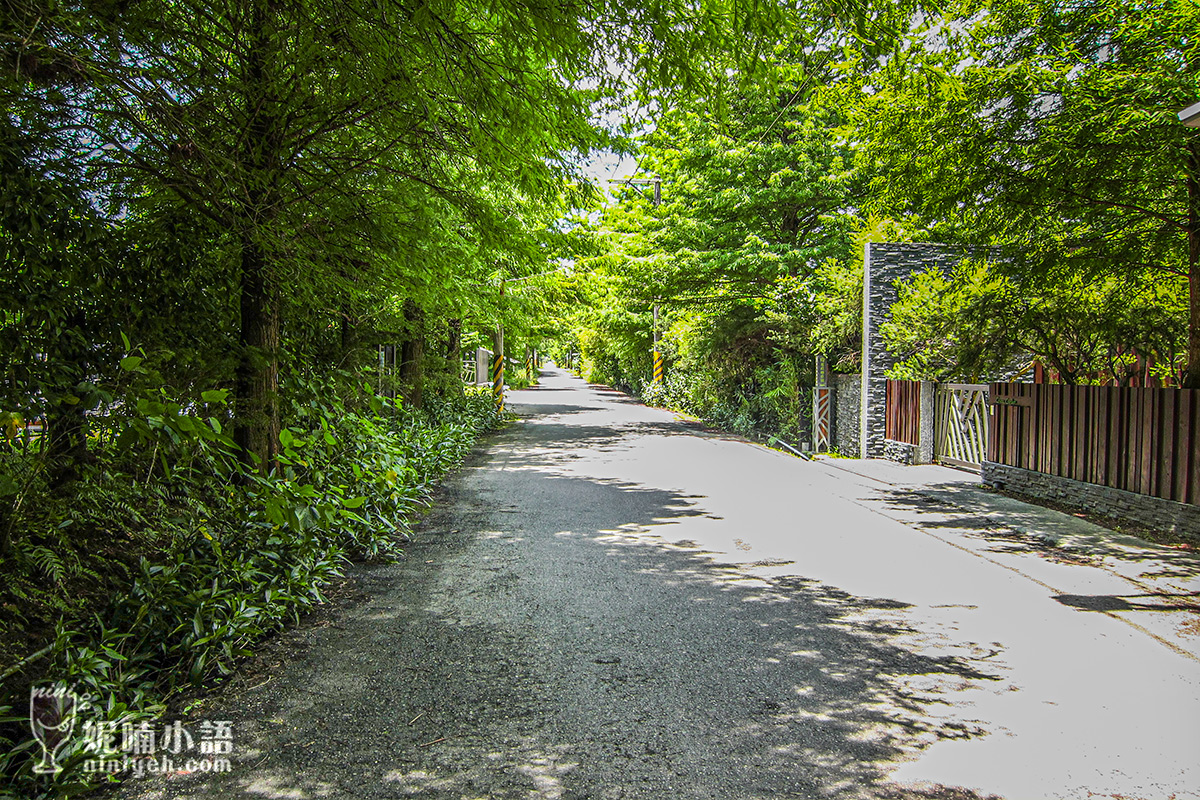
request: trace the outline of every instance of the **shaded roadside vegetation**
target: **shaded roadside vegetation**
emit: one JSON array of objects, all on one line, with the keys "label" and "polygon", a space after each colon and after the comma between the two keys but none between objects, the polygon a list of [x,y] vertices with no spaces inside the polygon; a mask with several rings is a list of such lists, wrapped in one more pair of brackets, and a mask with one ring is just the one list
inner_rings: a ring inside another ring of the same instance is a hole
[{"label": "shaded roadside vegetation", "polygon": [[342,392],[331,382],[298,385],[282,436],[278,467],[267,474],[245,466],[227,432],[228,412],[215,392],[206,403],[185,405],[163,399],[164,389],[129,401],[91,433],[89,462],[69,489],[52,487],[39,463],[45,451],[4,452],[6,470],[24,480],[6,521],[7,552],[0,560],[6,579],[0,590],[0,628],[6,664],[49,640],[39,658],[6,671],[0,713],[0,793],[32,798],[44,791],[62,797],[105,777],[81,771],[87,758],[103,757],[82,736],[71,740],[56,755],[63,770],[51,778],[32,774],[33,759],[41,754],[28,729],[28,689],[33,681],[56,681],[100,702],[86,714],[89,723],[134,724],[157,716],[174,692],[225,676],[264,637],[323,601],[323,591],[351,559],[388,559],[399,554],[416,512],[427,503],[431,484],[462,460],[481,432],[499,423],[498,411],[488,394],[474,391],[429,400],[420,411],[364,390]]},{"label": "shaded roadside vegetation", "polygon": [[[0,785],[22,797],[81,789],[82,742],[71,739],[57,752],[58,776],[35,778],[27,690],[33,681],[59,679],[98,699],[90,722],[134,722],[152,715],[177,687],[222,675],[261,636],[314,604],[348,557],[386,558],[396,552],[427,486],[461,457],[479,431],[497,422],[487,398],[462,393],[460,356],[500,338],[519,362],[542,334],[540,283],[568,242],[555,222],[594,194],[579,179],[579,163],[597,148],[630,146],[593,117],[636,93],[645,102],[696,85],[738,46],[721,4],[649,7],[624,0],[581,6],[505,0],[497,4],[243,0],[140,3],[0,1],[0,546]],[[735,34],[766,30],[772,20],[753,18]]]}]

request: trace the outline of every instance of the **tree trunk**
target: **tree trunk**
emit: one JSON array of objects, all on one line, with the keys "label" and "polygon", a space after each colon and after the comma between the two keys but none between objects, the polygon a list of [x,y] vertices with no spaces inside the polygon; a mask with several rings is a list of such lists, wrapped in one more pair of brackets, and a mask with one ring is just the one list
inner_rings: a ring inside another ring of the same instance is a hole
[{"label": "tree trunk", "polygon": [[448,332],[446,352],[447,359],[451,361],[457,371],[461,357],[462,331],[462,320],[459,318],[453,318],[448,321]]},{"label": "tree trunk", "polygon": [[278,365],[281,337],[281,308],[279,287],[260,234],[271,228],[277,216],[279,205],[276,190],[280,170],[281,123],[275,82],[267,70],[277,61],[274,46],[276,4],[270,0],[255,0],[248,9],[248,39],[243,58],[243,111],[246,121],[246,134],[240,155],[245,193],[238,218],[241,252],[240,299],[241,325],[240,335],[241,355],[236,377],[235,422],[234,440],[240,449],[240,457],[247,466],[266,472],[275,466],[279,448],[280,423]]},{"label": "tree trunk", "polygon": [[235,443],[240,447],[243,463],[267,472],[274,464],[279,451],[280,418],[278,392],[278,365],[281,326],[278,290],[268,275],[264,256],[260,248],[252,242],[243,241],[241,287],[241,360],[237,369]]},{"label": "tree trunk", "polygon": [[414,408],[422,408],[423,400],[424,315],[424,311],[412,300],[405,300],[404,309],[406,335],[401,354],[400,378],[406,392],[406,398]]},{"label": "tree trunk", "polygon": [[1188,147],[1187,180],[1189,206],[1187,235],[1189,266],[1188,278],[1189,290],[1189,320],[1187,357],[1188,365],[1183,384],[1184,388],[1200,389],[1200,142],[1194,136]]},{"label": "tree trunk", "polygon": [[86,420],[82,403],[70,404],[60,402],[48,408],[46,418],[46,462],[48,469],[48,483],[53,490],[75,481],[79,476],[79,466],[90,456],[86,443]]},{"label": "tree trunk", "polygon": [[349,311],[343,311],[340,321],[340,352],[338,362],[340,367],[344,369],[354,367],[354,352],[357,347],[357,328],[351,321]]}]

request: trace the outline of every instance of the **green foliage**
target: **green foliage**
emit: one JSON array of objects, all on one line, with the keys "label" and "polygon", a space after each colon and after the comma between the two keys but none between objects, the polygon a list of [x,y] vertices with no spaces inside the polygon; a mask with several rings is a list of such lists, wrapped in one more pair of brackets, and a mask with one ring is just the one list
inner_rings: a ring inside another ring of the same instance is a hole
[{"label": "green foliage", "polygon": [[1182,375],[1186,334],[1186,283],[1180,278],[1166,279],[1147,270],[1144,274],[1090,278],[1077,273],[1027,274],[1014,267],[967,260],[948,276],[936,271],[922,272],[900,286],[899,298],[881,332],[889,348],[900,359],[891,376],[910,379],[978,381],[1022,371],[1033,357],[1057,371],[1068,384],[1113,379],[1124,384],[1137,374],[1137,361],[1153,365],[1159,377],[1170,375],[1177,384]]},{"label": "green foliage", "polygon": [[760,338],[769,334],[769,325],[747,306],[724,314],[678,316],[660,344],[670,363],[663,384],[646,383],[640,393],[644,402],[673,409],[707,419],[725,428],[742,434],[769,433],[799,441],[807,438],[810,392],[802,386],[808,377],[794,355],[772,348]]},{"label": "green foliage", "polygon": [[[433,319],[458,319],[484,331],[500,323],[536,340],[532,298],[489,291],[547,270],[563,237],[554,221],[591,192],[563,186],[579,178],[578,163],[597,147],[625,146],[616,126],[597,125],[597,117],[632,116],[627,99],[658,103],[707,83],[732,57],[752,64],[760,49],[752,34],[767,32],[781,13],[768,3],[646,4],[624,0],[577,6],[510,0],[487,4],[355,0],[296,2],[149,0],[139,3],[17,4],[1,17],[0,166],[16,179],[4,189],[5,275],[43,291],[6,293],[0,330],[17,338],[34,325],[55,348],[31,345],[26,351],[47,356],[44,404],[55,408],[96,377],[88,362],[111,363],[116,325],[151,345],[188,355],[189,381],[226,384],[235,399],[231,430],[244,461],[266,467],[278,454],[280,376],[287,364],[328,348],[330,323],[343,332],[339,365],[363,353],[350,346],[381,333],[413,333],[400,309],[413,305]],[[72,478],[86,448],[74,436],[78,413],[60,448],[62,480]],[[23,408],[36,395],[15,386],[7,409]]]},{"label": "green foliage", "polygon": [[[807,437],[808,407],[801,383],[816,352],[849,358],[857,343],[853,245],[857,220],[847,211],[861,182],[850,166],[850,150],[836,135],[837,114],[812,100],[809,77],[748,85],[732,77],[722,94],[739,113],[716,119],[695,108],[670,111],[644,145],[642,166],[661,175],[663,204],[655,207],[646,196],[629,191],[593,225],[594,251],[577,263],[592,280],[581,291],[589,307],[571,311],[570,319],[587,378],[646,394],[651,399],[746,433],[757,429],[799,440]],[[666,386],[647,390],[652,366],[652,307],[661,305],[660,348],[667,365]]]},{"label": "green foliage", "polygon": [[[347,384],[349,375],[334,375],[313,383],[293,375],[289,395],[293,400],[278,469],[266,474],[244,467],[225,431],[225,392],[203,391],[200,402],[181,403],[162,385],[132,385],[117,412],[106,418],[93,446],[99,460],[66,498],[44,484],[29,486],[30,502],[10,518],[13,546],[0,565],[8,579],[0,596],[0,609],[23,609],[24,620],[7,613],[0,621],[9,629],[35,622],[58,627],[46,677],[60,679],[106,704],[87,713],[116,721],[144,719],[160,712],[162,701],[185,686],[201,684],[228,673],[259,639],[323,601],[323,588],[338,576],[349,558],[392,558],[407,539],[409,522],[428,499],[430,485],[463,459],[479,433],[500,423],[488,392],[474,391],[432,398],[424,410],[411,409]],[[30,772],[28,732],[11,719],[0,732],[13,745],[0,762],[0,776],[22,794],[59,793],[101,777],[80,772],[87,753],[71,751],[65,758],[65,769],[50,782]],[[20,708],[27,683],[17,681],[6,686],[7,704]],[[131,355],[122,360],[126,372],[141,370],[144,362]],[[10,451],[10,464],[23,457]]]},{"label": "green foliage", "polygon": [[[872,181],[871,206],[893,216],[920,215],[947,241],[1001,246],[1026,266],[1022,287],[1044,296],[1065,292],[1076,296],[1087,285],[1115,278],[1141,285],[1147,270],[1159,270],[1168,282],[1187,275],[1192,295],[1188,349],[1193,381],[1200,385],[1200,149],[1199,133],[1180,125],[1175,112],[1200,98],[1200,5],[1186,0],[1151,4],[1109,0],[1063,3],[1046,0],[1007,0],[985,3],[968,1],[950,4],[944,16],[932,17],[886,65],[840,85],[840,98],[852,117],[846,132],[861,140],[860,162],[878,176]],[[1035,274],[1044,275],[1042,287],[1031,284]],[[1078,286],[1063,275],[1080,276]]]},{"label": "green foliage", "polygon": [[[1029,0],[989,3],[986,14],[974,0],[951,5],[945,17],[932,19],[901,56],[863,81],[875,81],[872,95],[850,103],[857,132],[864,137],[863,155],[878,160],[883,169],[873,185],[873,197],[881,204],[911,208],[928,218],[977,227],[981,234],[1067,258],[1066,246],[1089,248],[1072,256],[1075,265],[1103,253],[1165,253],[1179,246],[1187,215],[1185,152],[1192,134],[1179,124],[1174,112],[1194,101],[1198,90],[1195,31],[1200,12],[1194,3],[1170,2],[1147,6],[1112,0],[1067,4]],[[1097,230],[1113,234],[1107,242],[1093,238]],[[861,85],[846,84],[847,93]]]},{"label": "green foliage", "polygon": [[657,301],[664,308],[667,382],[644,390],[645,397],[738,428],[804,431],[801,393],[812,354],[824,354],[836,370],[856,369],[861,337],[862,245],[867,241],[933,240],[993,247],[1005,256],[997,265],[964,264],[954,275],[921,274],[908,283],[884,333],[900,360],[895,376],[976,381],[1019,372],[1035,357],[1069,381],[1130,380],[1139,363],[1180,382],[1183,364],[1200,365],[1200,140],[1174,117],[1200,95],[1196,3],[1141,5],[1104,0],[1067,4],[1039,0],[965,1],[917,12],[898,6],[878,16],[874,37],[841,47],[797,46],[795,28],[782,28],[766,67],[752,76],[733,69],[705,107],[667,110],[646,139],[639,166],[662,177],[662,205],[653,205],[644,186],[626,186],[594,225],[595,251],[579,261],[595,276],[590,309],[569,316],[589,375],[636,390],[649,379],[648,310]]}]

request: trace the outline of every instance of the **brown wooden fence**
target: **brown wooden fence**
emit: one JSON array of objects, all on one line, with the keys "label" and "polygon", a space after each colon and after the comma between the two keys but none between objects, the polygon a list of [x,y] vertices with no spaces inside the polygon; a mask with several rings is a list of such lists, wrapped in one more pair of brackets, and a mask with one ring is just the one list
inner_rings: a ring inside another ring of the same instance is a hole
[{"label": "brown wooden fence", "polygon": [[993,462],[1166,499],[1200,505],[1200,390],[996,383],[989,386],[992,409],[988,457]]},{"label": "brown wooden fence", "polygon": [[886,392],[885,438],[919,446],[920,404],[920,381],[887,380]]}]

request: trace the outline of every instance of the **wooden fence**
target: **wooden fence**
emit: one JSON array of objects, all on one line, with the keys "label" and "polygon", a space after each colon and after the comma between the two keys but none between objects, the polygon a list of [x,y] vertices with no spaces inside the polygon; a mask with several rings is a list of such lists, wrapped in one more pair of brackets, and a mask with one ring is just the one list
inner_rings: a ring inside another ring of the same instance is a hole
[{"label": "wooden fence", "polygon": [[885,438],[914,445],[919,445],[920,411],[920,381],[888,380],[886,386]]},{"label": "wooden fence", "polygon": [[988,461],[1179,502],[1200,505],[1200,390],[996,383],[990,386],[992,409]]}]

